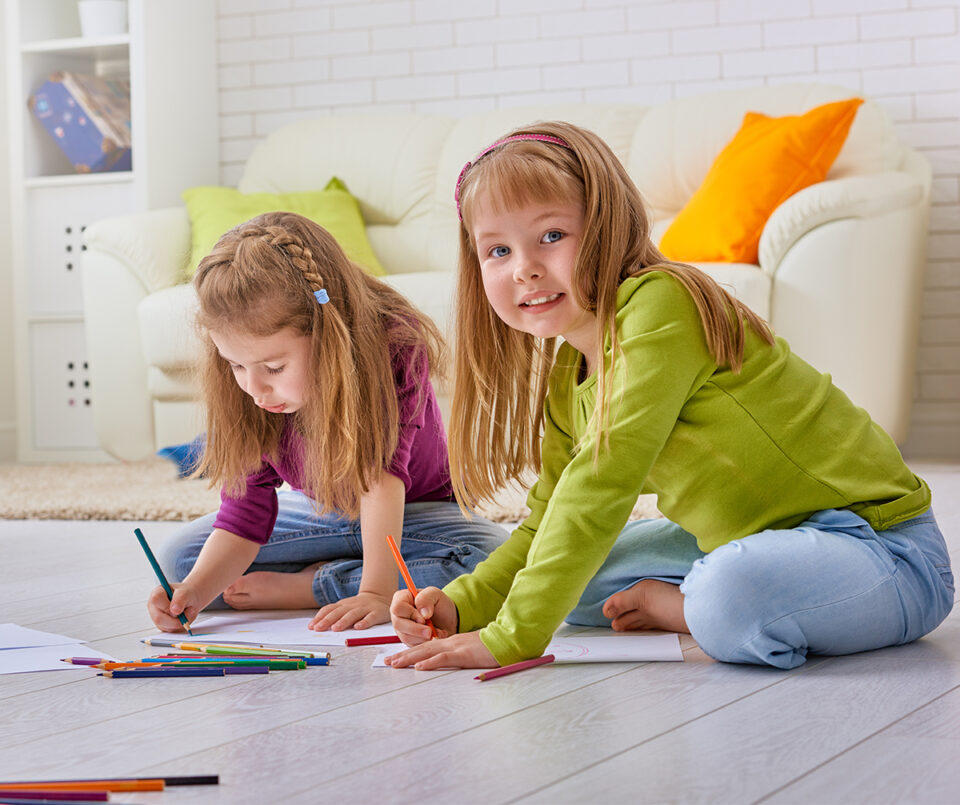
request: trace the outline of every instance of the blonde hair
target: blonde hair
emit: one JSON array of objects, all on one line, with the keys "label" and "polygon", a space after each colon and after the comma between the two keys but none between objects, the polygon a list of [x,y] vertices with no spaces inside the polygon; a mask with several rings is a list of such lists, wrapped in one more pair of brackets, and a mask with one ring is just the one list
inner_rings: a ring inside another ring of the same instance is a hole
[{"label": "blonde hair", "polygon": [[499,212],[545,202],[582,204],[584,212],[584,227],[573,273],[575,302],[596,315],[598,344],[610,343],[611,357],[606,371],[598,371],[597,403],[592,426],[596,434],[594,459],[598,458],[605,424],[609,421],[613,372],[619,349],[615,326],[617,289],[625,279],[653,271],[665,271],[679,280],[693,297],[702,321],[708,348],[718,365],[738,371],[742,365],[746,324],[753,328],[767,342],[773,344],[772,332],[761,318],[696,267],[668,261],[650,239],[650,224],[640,193],[609,146],[596,134],[565,122],[544,122],[514,130],[508,135],[537,134],[560,138],[569,147],[533,140],[506,141],[467,168],[458,189],[462,216],[458,273],[455,376],[449,443],[453,487],[462,506],[470,508],[490,497],[500,486],[530,470],[540,470],[540,443],[548,376],[553,366],[556,342],[515,330],[498,318],[485,296],[471,224],[479,196]]},{"label": "blonde hair", "polygon": [[[391,461],[398,442],[399,416],[392,360],[398,349],[411,348],[417,361],[425,361],[438,373],[444,344],[437,328],[398,293],[349,260],[332,236],[316,223],[293,213],[278,212],[261,215],[227,232],[200,263],[193,282],[199,299],[198,321],[204,345],[201,379],[207,419],[207,448],[194,474],[204,474],[235,498],[245,493],[247,475],[261,468],[263,457],[277,461],[287,417],[263,411],[238,385],[229,366],[209,336],[209,331],[239,333],[265,338],[287,328],[310,338],[311,362],[304,405],[289,417],[303,440],[303,490],[316,500],[319,511],[337,510],[351,516],[358,515],[360,498]],[[321,306],[313,291],[325,289],[330,300]]]}]

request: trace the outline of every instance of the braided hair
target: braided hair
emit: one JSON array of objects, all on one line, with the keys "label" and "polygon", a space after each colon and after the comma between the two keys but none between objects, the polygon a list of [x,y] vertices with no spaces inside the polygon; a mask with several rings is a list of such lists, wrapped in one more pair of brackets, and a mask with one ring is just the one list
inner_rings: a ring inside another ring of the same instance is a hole
[{"label": "braided hair", "polygon": [[[195,474],[203,474],[233,497],[243,495],[247,476],[260,468],[264,457],[277,461],[284,428],[293,426],[303,439],[303,488],[316,502],[318,511],[337,511],[356,517],[361,495],[377,482],[394,455],[399,435],[399,414],[393,363],[398,350],[412,347],[417,361],[426,361],[435,375],[442,372],[443,340],[434,324],[400,295],[348,259],[334,238],[318,224],[293,213],[277,212],[261,215],[227,232],[199,265],[193,281],[199,303],[197,319],[205,349],[200,378],[206,410],[207,448]],[[210,331],[268,337],[286,328],[310,338],[312,360],[304,404],[298,411],[284,417],[261,410],[236,382],[228,362],[222,358],[209,335]]]}]

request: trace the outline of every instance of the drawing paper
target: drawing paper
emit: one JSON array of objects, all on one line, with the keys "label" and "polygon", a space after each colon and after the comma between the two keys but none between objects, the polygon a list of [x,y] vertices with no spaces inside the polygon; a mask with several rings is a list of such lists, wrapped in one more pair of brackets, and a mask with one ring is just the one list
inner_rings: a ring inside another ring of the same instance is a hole
[{"label": "drawing paper", "polygon": [[13,623],[2,623],[0,627],[0,650],[83,643],[82,639],[32,629]]},{"label": "drawing paper", "polygon": [[61,662],[62,658],[75,656],[92,657],[99,657],[105,660],[113,660],[111,656],[82,644],[77,643],[4,650],[0,651],[0,674],[12,674],[41,671],[85,670],[90,673],[89,666],[77,665]]}]

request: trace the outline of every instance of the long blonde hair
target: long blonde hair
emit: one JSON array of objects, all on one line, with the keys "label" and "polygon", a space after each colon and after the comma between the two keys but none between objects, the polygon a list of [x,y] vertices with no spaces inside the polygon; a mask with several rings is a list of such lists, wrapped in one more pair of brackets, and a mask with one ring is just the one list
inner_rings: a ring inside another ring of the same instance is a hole
[{"label": "long blonde hair", "polygon": [[497,210],[517,209],[533,203],[557,202],[583,204],[584,227],[573,273],[575,302],[597,316],[597,344],[610,343],[611,355],[606,371],[598,371],[597,402],[594,420],[596,460],[610,412],[613,371],[619,349],[615,326],[617,289],[625,279],[656,270],[674,275],[691,294],[702,320],[708,348],[718,365],[738,371],[742,365],[746,324],[770,344],[774,337],[764,321],[696,267],[669,262],[651,241],[649,219],[639,191],[609,146],[594,133],[565,122],[544,122],[517,129],[507,135],[538,134],[561,139],[568,147],[535,140],[509,141],[489,152],[466,170],[458,187],[461,215],[457,303],[455,376],[449,443],[453,487],[462,506],[470,508],[528,470],[539,471],[544,398],[555,355],[555,339],[541,339],[514,329],[498,318],[485,296],[471,223],[480,196]]},{"label": "long blonde hair", "polygon": [[[199,299],[198,321],[204,345],[201,379],[207,419],[207,448],[195,473],[208,475],[211,485],[222,484],[229,496],[244,494],[247,475],[261,467],[263,459],[278,460],[281,437],[289,416],[303,440],[303,488],[317,503],[319,511],[336,510],[356,517],[361,496],[377,479],[393,457],[399,437],[398,405],[392,360],[398,349],[411,348],[416,358],[440,373],[443,343],[437,327],[399,294],[349,260],[332,236],[316,223],[293,213],[278,212],[261,215],[227,232],[200,263],[193,282]],[[269,336],[287,328],[310,338],[311,363],[303,408],[290,415],[271,414],[257,406],[236,382],[230,366],[209,337],[209,331]],[[320,305],[313,291],[325,289],[330,301]]]}]

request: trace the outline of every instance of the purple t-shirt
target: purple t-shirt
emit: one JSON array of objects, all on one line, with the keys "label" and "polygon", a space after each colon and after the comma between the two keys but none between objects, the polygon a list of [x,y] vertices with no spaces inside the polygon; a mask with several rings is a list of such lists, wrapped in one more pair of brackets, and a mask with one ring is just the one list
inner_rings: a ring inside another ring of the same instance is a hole
[{"label": "purple t-shirt", "polygon": [[[387,472],[402,480],[406,487],[406,502],[448,500],[454,500],[449,471],[446,437],[437,401],[429,376],[429,366],[421,349],[410,347],[396,351],[393,366],[399,409],[399,435],[397,447]],[[293,489],[302,490],[302,438],[290,425],[290,417],[281,437],[278,462],[272,463],[264,459],[261,469],[247,477],[246,495],[236,499],[221,492],[221,505],[213,526],[261,544],[267,544],[277,518],[278,508],[276,489],[286,480]]]}]

